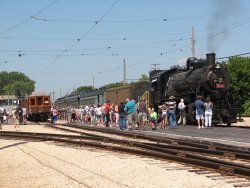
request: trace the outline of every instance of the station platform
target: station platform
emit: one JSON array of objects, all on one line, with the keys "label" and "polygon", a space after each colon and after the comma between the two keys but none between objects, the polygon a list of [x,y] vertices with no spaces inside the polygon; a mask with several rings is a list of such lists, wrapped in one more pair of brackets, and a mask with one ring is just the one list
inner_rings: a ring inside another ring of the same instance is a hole
[{"label": "station platform", "polygon": [[[206,141],[219,143],[229,145],[233,145],[246,148],[250,151],[250,118],[248,118],[243,121],[233,125],[229,127],[225,126],[213,126],[208,128],[204,128],[198,129],[198,126],[192,125],[188,125],[184,126],[180,125],[175,129],[160,129],[157,126],[157,130],[152,130],[147,124],[146,127],[142,130],[134,130],[134,129],[131,131],[136,131],[141,132],[144,134],[149,134],[158,135],[162,137],[179,138],[177,139],[181,138],[184,140],[197,140],[197,142]],[[61,124],[67,123],[63,121],[59,121],[58,124],[63,123]],[[112,129],[120,129],[116,126],[113,126]],[[86,126],[90,126],[87,123]],[[77,124],[80,125],[84,125],[82,124]],[[241,126],[242,128],[238,127]]]},{"label": "station platform", "polygon": [[250,128],[227,127],[212,127],[208,128],[198,129],[197,126],[190,126],[186,125],[188,126],[180,126],[179,125],[177,129],[155,130],[154,134],[165,135],[169,137],[177,138],[181,138],[184,140],[188,140],[190,139],[200,141],[206,141],[219,143],[227,145],[233,145],[242,147],[247,148],[250,152]]}]

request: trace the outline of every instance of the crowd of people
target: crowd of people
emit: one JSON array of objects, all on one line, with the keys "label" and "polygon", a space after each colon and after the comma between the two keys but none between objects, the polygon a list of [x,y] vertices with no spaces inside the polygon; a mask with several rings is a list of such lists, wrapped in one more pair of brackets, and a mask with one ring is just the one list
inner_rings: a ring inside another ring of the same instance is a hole
[{"label": "crowd of people", "polygon": [[[11,111],[8,111],[1,106],[0,107],[0,125],[5,124],[9,124],[10,120],[16,130],[19,130],[19,126],[21,123],[26,124],[27,112],[26,108],[17,107],[13,107]],[[1,129],[2,129],[1,125],[0,128]]]},{"label": "crowd of people", "polygon": [[[91,127],[95,125],[100,126],[110,127],[117,126],[122,130],[141,129],[145,129],[148,124],[152,130],[161,129],[173,129],[177,128],[177,125],[186,125],[186,106],[184,100],[185,99],[181,99],[177,106],[174,96],[170,96],[168,101],[161,105],[155,109],[151,106],[148,107],[147,103],[143,97],[137,104],[135,100],[125,99],[127,100],[119,102],[119,104],[113,104],[108,101],[102,105],[86,105],[76,108],[73,106],[57,110],[56,108],[52,107],[51,111],[52,115],[52,124],[58,120],[58,116],[62,120],[68,121],[70,123],[90,123]],[[198,95],[195,103],[195,111],[198,128],[211,127],[213,104],[208,96],[204,103],[201,95]],[[178,108],[178,122],[176,114]]]},{"label": "crowd of people", "polygon": [[[135,100],[126,99],[126,101],[122,101],[118,104],[113,104],[108,101],[102,105],[99,104],[95,105],[88,105],[80,106],[80,108],[76,108],[72,106],[66,108],[60,109],[53,107],[51,109],[51,123],[55,123],[59,119],[67,121],[70,123],[89,123],[93,126],[95,125],[109,127],[118,126],[122,130],[141,129],[145,129],[148,124],[152,130],[169,128],[173,129],[177,128],[177,125],[186,125],[186,106],[183,98],[181,99],[177,106],[174,96],[170,96],[168,101],[154,109],[154,107],[148,105],[143,97],[137,104]],[[213,111],[213,104],[208,96],[204,102],[202,96],[198,94],[197,99],[194,103],[195,107],[195,113],[198,126],[198,129],[206,127],[211,127]],[[21,113],[19,108],[15,108],[10,112],[8,112],[0,106],[0,124],[4,123],[8,124],[10,118],[11,119],[16,130],[18,130],[20,122],[26,123],[26,109],[22,108]],[[178,108],[178,122],[176,114]],[[21,117],[23,121],[19,121]]]}]

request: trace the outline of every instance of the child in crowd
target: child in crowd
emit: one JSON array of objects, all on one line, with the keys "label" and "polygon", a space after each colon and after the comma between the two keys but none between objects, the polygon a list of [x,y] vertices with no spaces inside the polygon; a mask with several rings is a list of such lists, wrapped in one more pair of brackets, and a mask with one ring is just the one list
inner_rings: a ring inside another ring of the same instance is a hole
[{"label": "child in crowd", "polygon": [[157,117],[157,113],[155,111],[153,107],[151,110],[151,111],[149,119],[150,121],[150,127],[153,129],[151,130],[156,130]]}]

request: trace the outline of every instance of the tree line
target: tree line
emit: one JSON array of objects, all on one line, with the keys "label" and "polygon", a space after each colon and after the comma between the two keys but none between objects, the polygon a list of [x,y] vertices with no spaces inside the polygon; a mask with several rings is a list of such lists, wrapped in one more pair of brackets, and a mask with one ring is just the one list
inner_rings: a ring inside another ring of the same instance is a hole
[{"label": "tree line", "polygon": [[17,89],[19,89],[21,93],[20,92],[21,96],[23,96],[30,95],[35,89],[35,81],[32,80],[27,76],[23,73],[17,72],[9,72],[4,71],[0,72],[0,95],[15,95]]},{"label": "tree line", "polygon": [[229,58],[229,60],[225,62],[228,70],[230,74],[230,88],[234,97],[235,98],[239,100],[243,105],[244,109],[244,115],[250,116],[250,57],[231,57],[233,58]]}]

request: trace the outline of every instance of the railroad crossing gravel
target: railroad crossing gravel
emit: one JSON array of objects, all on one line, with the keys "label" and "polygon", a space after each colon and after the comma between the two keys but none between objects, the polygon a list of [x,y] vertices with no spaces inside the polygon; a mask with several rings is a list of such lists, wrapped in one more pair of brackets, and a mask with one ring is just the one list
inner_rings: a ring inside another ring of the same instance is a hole
[{"label": "railroad crossing gravel", "polygon": [[[173,162],[169,162],[112,152],[93,149],[94,148],[76,147],[50,142],[33,142],[22,140],[8,140],[0,138],[0,187],[16,188],[19,187],[70,187],[132,187],[158,188],[173,187],[179,188],[183,187],[188,188],[208,188],[213,187],[222,188],[232,188],[234,185],[226,182],[230,179],[224,179],[214,180],[203,175],[199,175],[193,172],[187,171],[192,167],[187,167]],[[53,133],[60,133],[61,131],[51,129],[46,127],[35,125],[24,125],[20,127],[20,131],[48,132]],[[2,130],[14,130],[13,126],[5,125]]]}]

